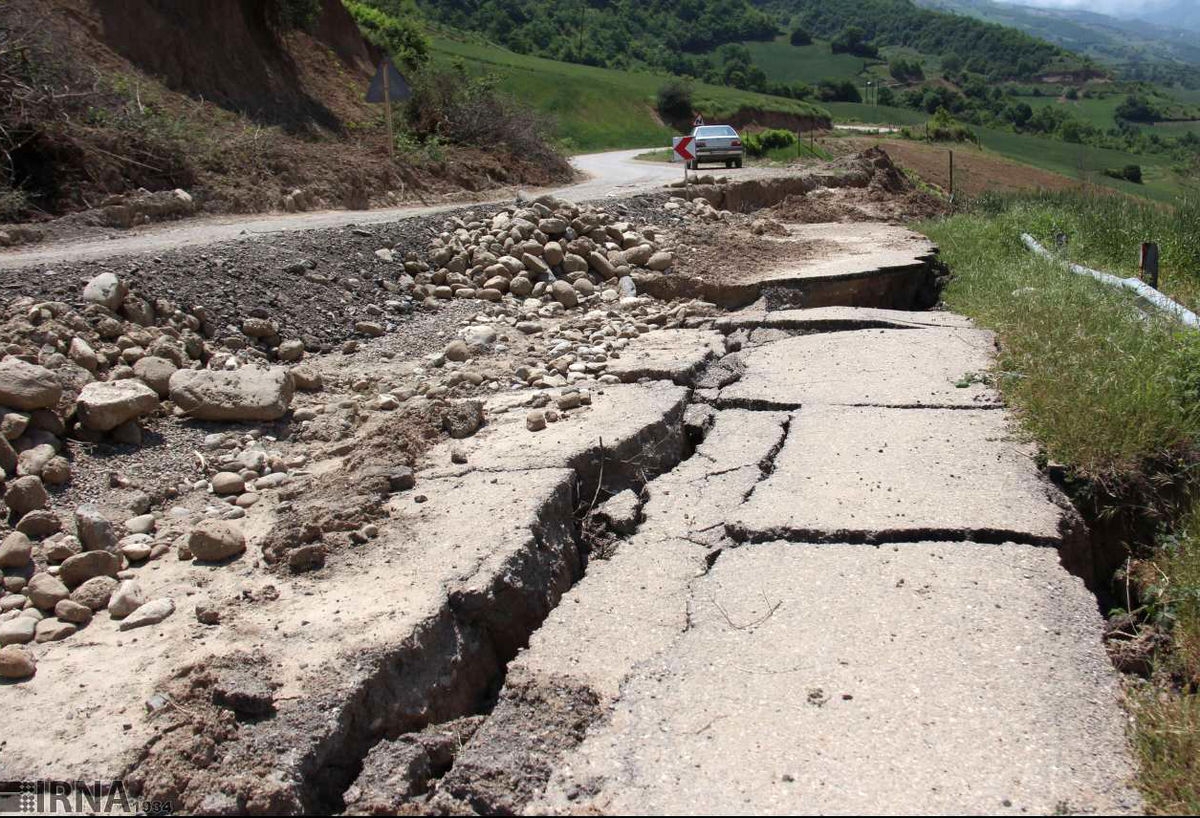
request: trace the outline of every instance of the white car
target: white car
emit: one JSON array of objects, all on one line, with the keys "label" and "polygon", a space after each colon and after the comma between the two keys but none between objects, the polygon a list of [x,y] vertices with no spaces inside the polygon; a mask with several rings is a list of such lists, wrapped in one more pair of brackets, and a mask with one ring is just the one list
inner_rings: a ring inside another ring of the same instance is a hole
[{"label": "white car", "polygon": [[694,128],[691,134],[694,138],[693,147],[696,158],[689,163],[688,167],[693,170],[698,169],[701,162],[717,163],[724,161],[726,168],[736,167],[741,168],[743,164],[744,149],[739,134],[733,127],[726,125],[702,125]]}]

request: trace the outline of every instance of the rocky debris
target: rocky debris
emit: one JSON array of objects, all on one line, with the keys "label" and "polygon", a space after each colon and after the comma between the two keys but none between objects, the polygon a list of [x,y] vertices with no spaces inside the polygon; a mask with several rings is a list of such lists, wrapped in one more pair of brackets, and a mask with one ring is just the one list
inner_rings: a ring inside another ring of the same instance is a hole
[{"label": "rocky debris", "polygon": [[312,543],[296,547],[288,553],[288,568],[297,573],[315,570],[324,567],[327,555],[327,548],[322,543]]},{"label": "rocky debris", "polygon": [[26,567],[32,561],[33,544],[25,534],[18,531],[6,536],[0,544],[0,568],[9,569],[18,569]]},{"label": "rocky debris", "polygon": [[212,476],[210,483],[213,492],[218,495],[222,495],[241,494],[245,489],[245,481],[240,474],[232,472],[220,472]]},{"label": "rocky debris", "polygon": [[[474,298],[498,302],[531,299],[570,310],[610,289],[608,283],[627,277],[638,268],[663,272],[673,264],[673,252],[659,245],[658,230],[651,226],[637,227],[596,206],[580,206],[552,196],[541,196],[471,220],[452,218],[444,224],[444,230],[431,243],[428,263],[415,265],[412,291],[415,298],[424,298],[428,304],[451,298]],[[467,360],[459,346],[445,354],[448,360]],[[615,289],[612,301],[621,296]]]},{"label": "rocky debris", "polygon": [[109,614],[115,619],[123,619],[140,607],[145,604],[145,598],[141,587],[136,580],[125,580],[110,599],[108,607]]},{"label": "rocky debris", "polygon": [[238,667],[222,669],[211,688],[211,700],[214,705],[230,710],[244,718],[260,718],[268,716],[274,711],[274,689],[271,683],[260,674],[257,668]]},{"label": "rocky debris", "polygon": [[38,621],[35,630],[35,641],[40,643],[63,640],[73,634],[79,629],[76,624],[62,621],[52,617]]},{"label": "rocky debris", "polygon": [[42,539],[50,536],[60,531],[62,526],[61,520],[54,512],[44,509],[30,511],[17,522],[16,530],[33,539]]},{"label": "rocky debris", "polygon": [[216,625],[220,623],[221,616],[217,607],[210,600],[203,600],[195,604],[195,615],[198,622],[205,625]]},{"label": "rocky debris", "polygon": [[25,679],[33,676],[36,671],[36,661],[31,651],[16,645],[11,644],[0,648],[0,678],[16,680]]},{"label": "rocky debris", "polygon": [[423,801],[416,800],[428,793],[433,782],[451,768],[459,752],[484,722],[484,716],[467,716],[448,722],[432,725],[418,732],[403,735],[394,740],[386,739],[375,745],[364,760],[362,771],[345,795],[348,810],[358,814],[405,814],[410,811],[425,812],[431,811]]},{"label": "rocky debris", "polygon": [[180,370],[170,377],[170,399],[184,412],[197,419],[223,421],[269,421],[278,419],[284,415],[290,405],[295,387],[293,376],[288,370],[278,367],[267,369],[244,367],[228,372]]},{"label": "rocky debris", "polygon": [[219,520],[205,520],[195,527],[188,533],[186,541],[187,547],[194,558],[201,561],[218,562],[243,553],[246,547],[244,534],[236,523]]},{"label": "rocky debris", "polygon": [[62,601],[68,599],[69,591],[66,585],[58,578],[46,572],[39,572],[32,577],[25,589],[26,595],[36,608],[43,610],[52,610]]},{"label": "rocky debris", "polygon": [[70,597],[71,601],[88,608],[92,611],[104,610],[109,603],[111,596],[118,586],[118,581],[112,576],[104,575],[95,577],[84,582],[72,591]]},{"label": "rocky debris", "polygon": [[109,382],[95,382],[87,384],[78,396],[76,410],[81,423],[87,429],[106,432],[156,410],[159,404],[159,397],[156,391],[135,378]]},{"label": "rocky debris", "polygon": [[630,489],[626,489],[603,503],[595,512],[597,519],[615,533],[621,535],[629,535],[634,533],[639,523],[641,502],[638,496]]},{"label": "rocky debris", "polygon": [[123,619],[119,626],[119,630],[124,631],[160,623],[175,612],[175,602],[169,598],[164,598],[145,603],[137,608]]},{"label": "rocky debris", "polygon": [[82,296],[85,301],[102,306],[113,312],[117,311],[121,306],[129,292],[129,288],[114,273],[101,273],[93,278],[85,285]]},{"label": "rocky debris", "polygon": [[0,646],[27,644],[35,639],[36,627],[39,620],[24,613],[6,621],[0,622]]},{"label": "rocky debris", "polygon": [[62,395],[63,388],[52,372],[44,367],[10,356],[0,361],[0,405],[19,410],[32,410],[55,407]]},{"label": "rocky debris", "polygon": [[45,509],[49,503],[49,497],[41,480],[35,476],[23,476],[9,483],[4,498],[5,502],[12,514],[19,518],[35,510]]},{"label": "rocky debris", "polygon": [[111,553],[103,550],[85,552],[68,558],[61,563],[59,576],[68,588],[74,588],[93,578],[102,577],[116,578],[117,574],[120,569],[120,559]]},{"label": "rocky debris", "polygon": [[484,419],[483,402],[476,400],[454,402],[446,410],[443,416],[443,426],[453,439],[461,439],[472,436],[483,425]]},{"label": "rocky debris", "polygon": [[171,376],[179,369],[176,363],[166,358],[151,355],[139,359],[133,365],[133,374],[153,390],[159,398],[167,398],[169,394],[169,384]]},{"label": "rocky debris", "polygon": [[55,604],[53,610],[56,617],[61,620],[79,625],[86,624],[93,618],[93,610],[86,605],[80,603],[68,598],[61,600]]},{"label": "rocky debris", "polygon": [[118,538],[114,527],[110,521],[105,517],[97,506],[90,504],[84,504],[77,509],[75,515],[77,536],[84,551],[91,551],[100,550],[115,554],[118,550]]}]

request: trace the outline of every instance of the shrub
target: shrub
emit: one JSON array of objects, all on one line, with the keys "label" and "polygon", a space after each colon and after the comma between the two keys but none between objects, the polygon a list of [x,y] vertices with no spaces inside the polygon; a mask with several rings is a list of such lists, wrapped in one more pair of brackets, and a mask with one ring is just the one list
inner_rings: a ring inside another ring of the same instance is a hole
[{"label": "shrub", "polygon": [[413,96],[406,102],[405,113],[411,133],[421,139],[485,147],[498,145],[508,149],[515,156],[566,172],[567,163],[550,143],[550,123],[523,104],[496,92],[494,78],[474,78],[459,70],[422,71],[412,82]]},{"label": "shrub", "polygon": [[1143,180],[1142,170],[1141,165],[1131,164],[1120,168],[1111,168],[1103,171],[1104,175],[1113,178],[1128,181],[1137,184],[1142,184]]},{"label": "shrub", "polygon": [[805,29],[800,26],[792,30],[789,40],[792,46],[804,46],[811,45],[813,41],[810,33]]},{"label": "shrub", "polygon": [[1160,118],[1160,113],[1150,101],[1135,94],[1131,94],[1116,107],[1115,114],[1116,118],[1132,122],[1154,122]]},{"label": "shrub", "polygon": [[690,121],[694,109],[691,84],[681,79],[673,79],[660,87],[657,93],[657,109],[663,120],[669,123],[678,123]]},{"label": "shrub", "polygon": [[861,27],[852,25],[844,29],[831,43],[831,53],[846,53],[865,58],[877,58],[879,54],[878,47],[867,39],[866,33]]},{"label": "shrub", "polygon": [[316,22],[320,15],[321,9],[321,0],[275,0],[269,7],[275,24],[280,28],[287,29],[308,29]]},{"label": "shrub", "polygon": [[849,79],[825,79],[820,82],[817,89],[817,98],[824,102],[862,102],[862,97],[855,82]]},{"label": "shrub", "polygon": [[783,129],[769,129],[756,133],[748,133],[743,136],[743,145],[747,154],[754,157],[762,157],[772,150],[794,146],[798,141],[798,137],[794,132]]},{"label": "shrub", "polygon": [[365,39],[385,51],[395,63],[413,69],[426,62],[429,55],[429,43],[415,19],[415,11],[411,14],[397,14],[382,10],[359,0],[343,0],[344,5],[354,19]]},{"label": "shrub", "polygon": [[979,143],[978,137],[973,130],[954,119],[945,108],[939,108],[932,119],[927,123],[926,132],[928,141],[942,141]]}]

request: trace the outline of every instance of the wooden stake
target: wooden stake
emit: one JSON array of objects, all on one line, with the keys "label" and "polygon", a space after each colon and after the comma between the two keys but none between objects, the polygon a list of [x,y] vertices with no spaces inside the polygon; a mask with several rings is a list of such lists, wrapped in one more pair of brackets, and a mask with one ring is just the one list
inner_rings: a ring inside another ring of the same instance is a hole
[{"label": "wooden stake", "polygon": [[1154,289],[1158,289],[1159,248],[1157,244],[1146,242],[1141,244],[1140,271],[1142,281]]},{"label": "wooden stake", "polygon": [[954,154],[953,150],[949,150],[949,186],[951,199],[953,199],[955,194],[954,163]]},{"label": "wooden stake", "polygon": [[389,70],[390,66],[387,58],[385,58],[382,64],[382,80],[383,94],[385,109],[385,118],[387,123],[389,160],[394,162],[394,142],[393,123],[390,96]]}]

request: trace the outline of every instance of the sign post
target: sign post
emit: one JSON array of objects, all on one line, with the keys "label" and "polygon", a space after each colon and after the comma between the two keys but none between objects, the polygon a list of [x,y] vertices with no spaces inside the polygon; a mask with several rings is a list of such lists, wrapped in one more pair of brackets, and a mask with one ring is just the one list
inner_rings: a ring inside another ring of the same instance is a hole
[{"label": "sign post", "polygon": [[385,57],[379,65],[372,79],[365,98],[367,102],[376,103],[382,102],[385,107],[385,116],[388,134],[388,149],[389,159],[394,159],[394,129],[391,105],[392,101],[401,101],[409,99],[412,94],[407,82],[392,64],[389,58]]},{"label": "sign post", "polygon": [[693,147],[694,137],[690,136],[676,137],[673,138],[673,150],[672,161],[683,161],[685,168],[684,174],[685,190],[687,190],[688,178],[688,170],[690,163],[694,161],[696,157]]}]

